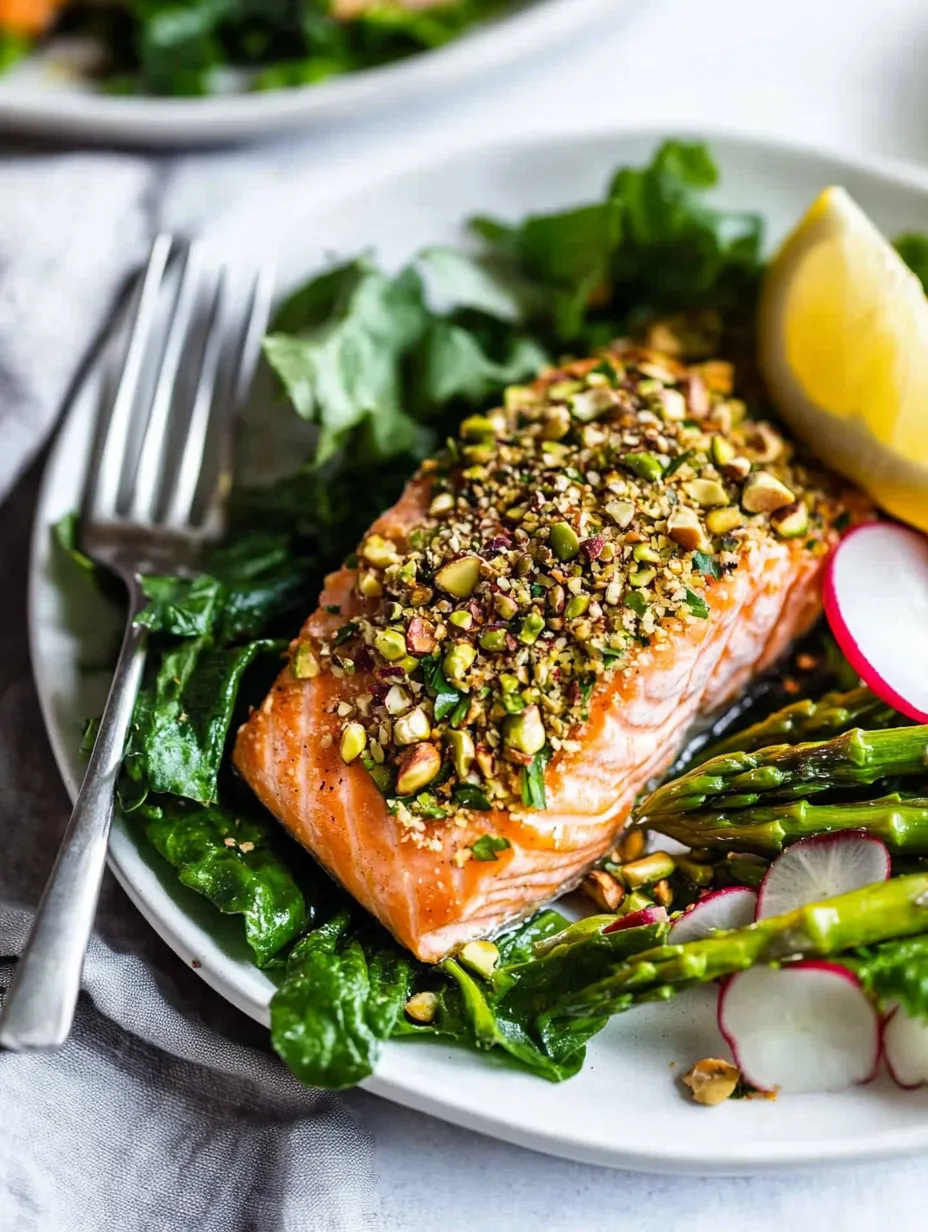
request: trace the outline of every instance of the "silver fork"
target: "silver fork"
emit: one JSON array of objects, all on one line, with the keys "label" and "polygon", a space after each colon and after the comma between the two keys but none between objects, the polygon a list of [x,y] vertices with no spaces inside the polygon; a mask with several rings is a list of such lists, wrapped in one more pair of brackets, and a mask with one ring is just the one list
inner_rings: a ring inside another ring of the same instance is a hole
[{"label": "silver fork", "polygon": [[[188,245],[172,291],[174,240],[164,234],[155,240],[137,297],[135,315],[116,393],[99,434],[87,476],[80,526],[81,549],[123,581],[128,595],[128,618],[122,646],[89,765],[24,951],[0,1013],[0,1046],[19,1050],[61,1047],[69,1034],[77,1001],[85,951],[91,935],[114,810],[114,794],[126,738],[145,663],[148,630],[136,620],[146,601],[140,582],[144,573],[187,573],[204,548],[222,535],[232,474],[234,422],[250,390],[271,305],[272,274],[261,270],[251,284],[244,311],[230,312],[226,272],[210,276],[199,245]],[[202,347],[192,338],[206,310]],[[192,378],[192,398],[182,397],[182,379]],[[151,399],[144,395],[146,374],[155,385]],[[240,328],[234,331],[228,317],[235,316]]]}]

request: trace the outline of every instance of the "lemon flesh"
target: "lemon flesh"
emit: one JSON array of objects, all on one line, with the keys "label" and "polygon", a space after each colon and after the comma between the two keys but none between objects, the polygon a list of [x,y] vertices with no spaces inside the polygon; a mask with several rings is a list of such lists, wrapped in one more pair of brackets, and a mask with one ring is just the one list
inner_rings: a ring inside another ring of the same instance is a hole
[{"label": "lemon flesh", "polygon": [[797,435],[806,441],[824,462],[861,485],[888,513],[928,531],[928,304],[920,282],[878,230],[842,188],[826,188],[781,248],[765,275],[759,318],[759,361],[776,408]]}]

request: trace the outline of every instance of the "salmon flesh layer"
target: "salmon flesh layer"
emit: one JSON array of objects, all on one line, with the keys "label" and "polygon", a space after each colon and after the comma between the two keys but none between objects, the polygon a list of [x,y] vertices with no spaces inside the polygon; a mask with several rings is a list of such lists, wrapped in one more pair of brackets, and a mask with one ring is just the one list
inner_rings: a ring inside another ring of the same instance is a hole
[{"label": "salmon flesh layer", "polygon": [[821,570],[846,508],[833,480],[796,462],[790,443],[768,424],[751,422],[731,392],[731,368],[720,361],[689,368],[654,352],[619,348],[508,392],[504,408],[465,421],[458,447],[422,466],[395,506],[376,522],[360,545],[357,566],[331,574],[274,687],[238,734],[234,762],[260,799],[335,878],[419,958],[431,962],[528,914],[577,883],[612,846],[640,790],[669,766],[698,718],[717,711],[778,660],[819,615]]}]

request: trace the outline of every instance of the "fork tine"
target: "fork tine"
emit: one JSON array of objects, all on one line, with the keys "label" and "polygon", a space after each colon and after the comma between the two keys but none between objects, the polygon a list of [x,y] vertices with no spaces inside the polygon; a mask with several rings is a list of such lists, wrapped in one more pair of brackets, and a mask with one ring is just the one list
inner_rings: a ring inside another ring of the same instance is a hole
[{"label": "fork tine", "polygon": [[222,534],[225,518],[225,506],[232,484],[234,461],[234,436],[236,423],[245,407],[260,357],[262,343],[272,309],[275,272],[273,266],[267,265],[259,270],[254,280],[237,351],[239,358],[235,368],[231,397],[220,418],[220,430],[216,446],[217,470],[213,491],[204,516],[203,529],[205,534],[212,536]]},{"label": "fork tine", "polygon": [[146,353],[156,318],[161,285],[173,242],[169,235],[161,234],[154,240],[138,297],[133,324],[118,386],[108,420],[105,424],[103,442],[92,460],[88,475],[84,503],[87,517],[110,521],[116,514],[124,461],[127,451],[133,408]]},{"label": "fork tine", "polygon": [[223,269],[217,280],[211,304],[192,408],[186,430],[186,437],[178,471],[169,499],[164,525],[173,528],[184,528],[190,523],[202,469],[223,343],[222,319],[227,286],[226,273]]},{"label": "fork tine", "polygon": [[177,377],[198,299],[202,264],[202,253],[199,245],[190,242],[186,252],[174,302],[170,325],[162,354],[158,377],[138,457],[138,466],[133,484],[128,515],[137,523],[154,522],[165,470],[165,449]]}]

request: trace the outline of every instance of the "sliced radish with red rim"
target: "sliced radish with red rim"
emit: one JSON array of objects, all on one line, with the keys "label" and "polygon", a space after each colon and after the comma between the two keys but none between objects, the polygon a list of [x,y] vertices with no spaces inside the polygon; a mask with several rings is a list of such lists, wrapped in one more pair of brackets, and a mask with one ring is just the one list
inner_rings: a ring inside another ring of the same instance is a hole
[{"label": "sliced radish with red rim", "polygon": [[844,894],[887,879],[891,873],[891,861],[888,849],[881,840],[862,831],[846,830],[804,838],[788,848],[772,862],[758,890],[756,919],[785,913],[814,902]]},{"label": "sliced radish with red rim", "polygon": [[653,906],[641,909],[618,919],[603,929],[603,935],[609,934],[626,929],[660,923],[665,923],[668,919],[667,910],[662,906]]},{"label": "sliced radish with red rim", "polygon": [[913,1089],[928,1083],[928,1022],[910,1016],[900,1007],[896,1007],[885,1021],[883,1035],[883,1052],[891,1078],[902,1088]]},{"label": "sliced radish with red rim", "polygon": [[719,994],[718,1024],[746,1081],[760,1090],[799,1093],[839,1091],[871,1079],[877,1068],[880,1052],[880,1020],[854,973],[835,963],[808,961],[781,968],[755,967],[730,977]]},{"label": "sliced radish with red rim", "polygon": [[824,607],[833,634],[852,667],[879,698],[918,723],[928,721],[928,537],[893,522],[873,522],[853,529],[835,549],[829,559],[824,582]]},{"label": "sliced radish with red rim", "polygon": [[715,891],[700,899],[672,924],[669,935],[669,943],[680,944],[703,939],[715,932],[746,926],[754,920],[757,900],[756,892],[746,887],[732,886]]}]

